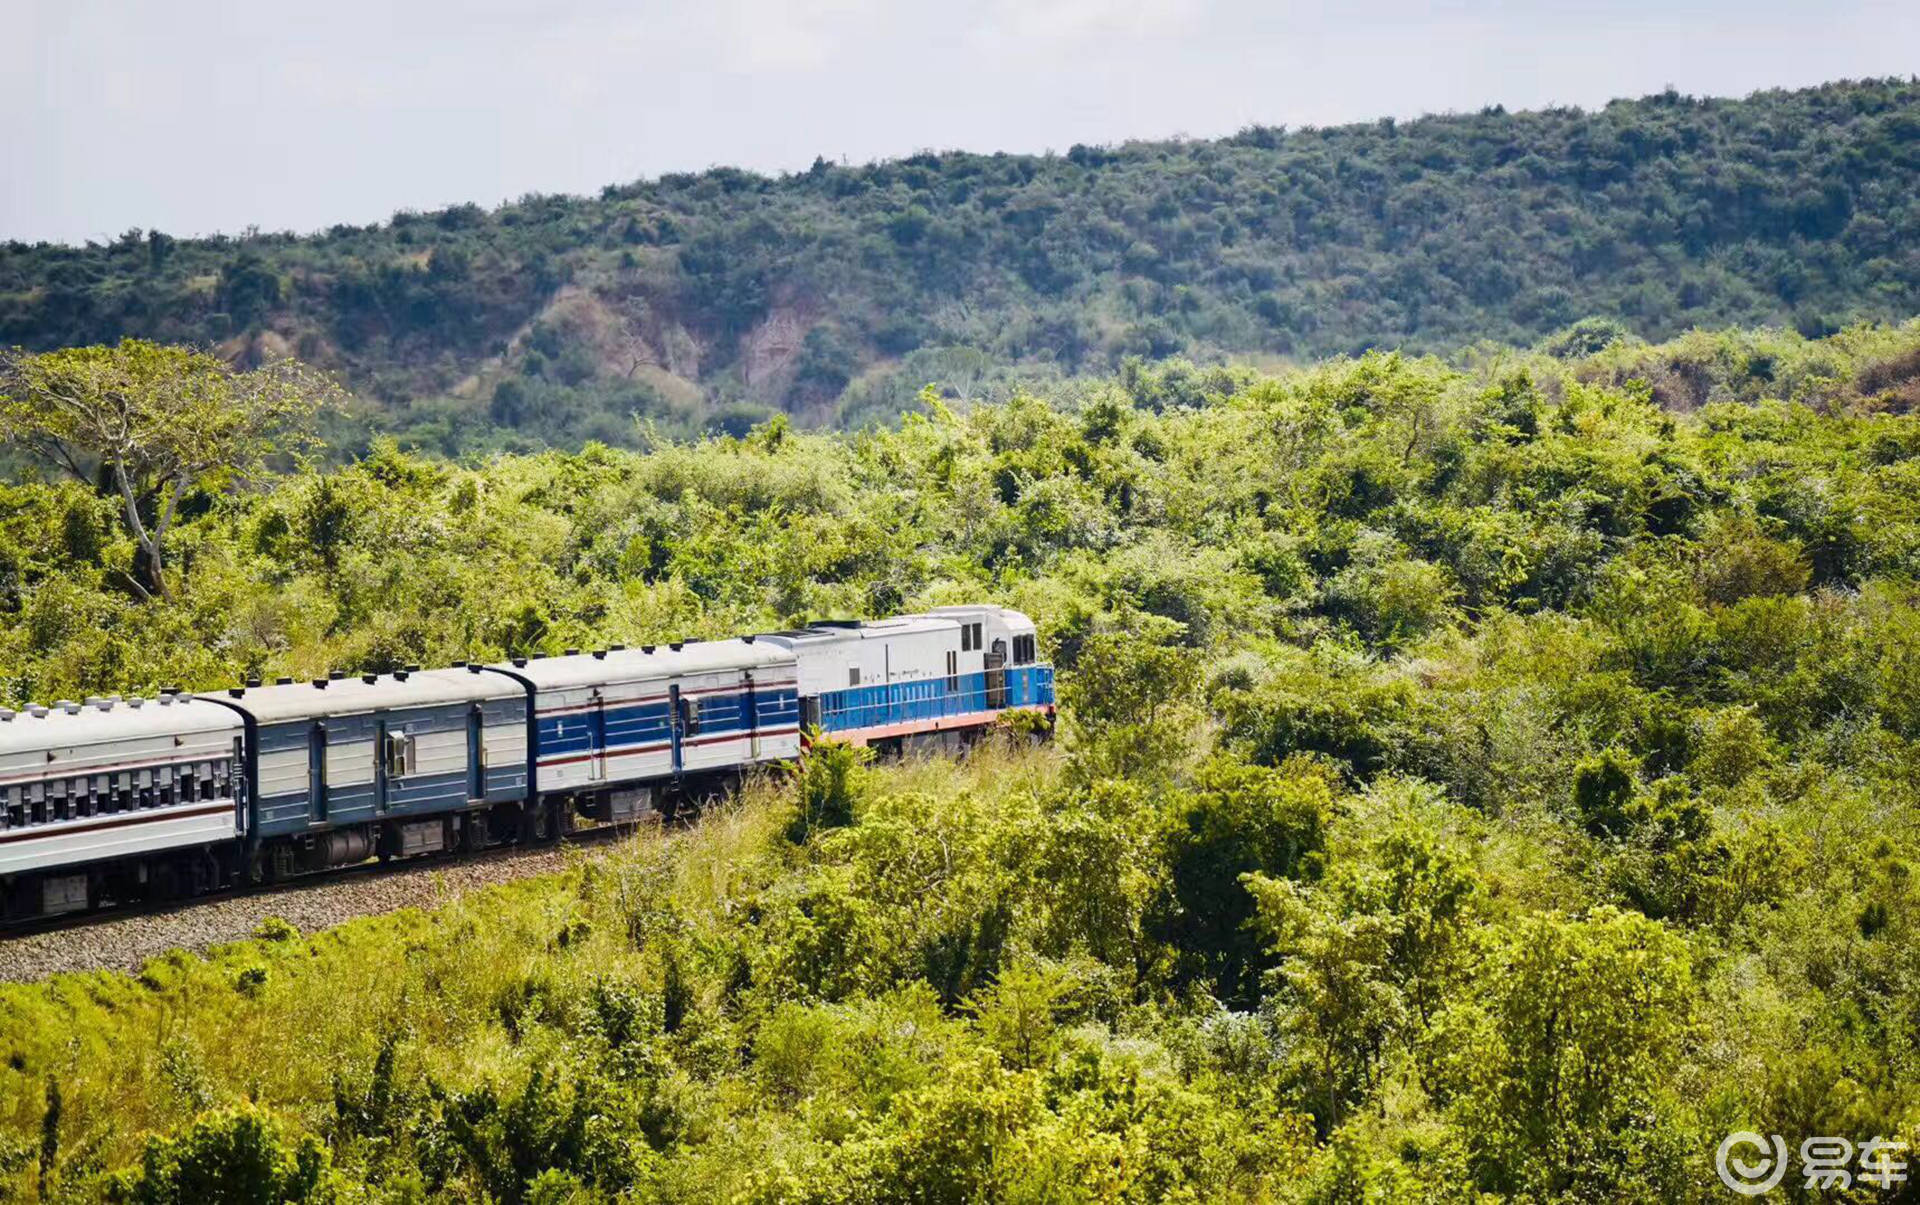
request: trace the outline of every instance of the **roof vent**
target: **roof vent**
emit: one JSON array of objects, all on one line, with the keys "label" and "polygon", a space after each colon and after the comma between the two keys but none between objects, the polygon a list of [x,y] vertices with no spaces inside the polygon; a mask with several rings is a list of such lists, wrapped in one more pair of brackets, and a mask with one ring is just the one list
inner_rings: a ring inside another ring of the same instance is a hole
[{"label": "roof vent", "polygon": [[669,648],[673,651],[681,651],[684,647],[684,642],[677,641],[669,643]]},{"label": "roof vent", "polygon": [[276,685],[289,685],[293,683],[294,679],[290,676],[281,676],[276,679]]},{"label": "roof vent", "polygon": [[112,703],[109,699],[99,696],[89,696],[83,701],[86,707],[96,708],[102,711],[107,711],[111,709]]},{"label": "roof vent", "polygon": [[524,657],[516,657],[511,659],[511,663],[516,667],[525,667],[528,662],[528,658]]},{"label": "roof vent", "polygon": [[245,681],[245,685],[250,688],[256,688],[262,686],[262,678],[258,675],[249,675]]},{"label": "roof vent", "polygon": [[592,653],[592,657],[600,660],[604,660],[608,654],[608,650],[604,649],[596,650]]},{"label": "roof vent", "polygon": [[245,687],[232,687],[228,691],[229,696],[236,699],[244,696],[245,692]]},{"label": "roof vent", "polygon": [[55,705],[68,714],[78,714],[82,709],[82,705],[70,700],[59,700]]},{"label": "roof vent", "polygon": [[45,718],[48,714],[48,710],[45,706],[37,705],[29,705],[26,709],[27,714],[35,718]]},{"label": "roof vent", "polygon": [[165,706],[171,705],[174,700],[174,695],[163,693],[157,697],[157,701],[160,705]]},{"label": "roof vent", "polygon": [[622,643],[616,643],[608,646],[609,651],[624,651],[627,646]]},{"label": "roof vent", "polygon": [[396,681],[406,681],[410,676],[410,672],[404,668],[393,672],[393,676]]},{"label": "roof vent", "polygon": [[469,673],[477,675],[482,671],[482,666],[477,663],[468,663],[465,667]]},{"label": "roof vent", "polygon": [[365,684],[371,685],[377,681],[377,675],[373,673],[365,673],[361,675],[361,681]]},{"label": "roof vent", "polygon": [[535,652],[531,654],[531,658],[535,660],[545,659],[548,655],[543,652]]},{"label": "roof vent", "polygon": [[134,709],[139,709],[144,705],[145,699],[138,695],[130,696],[126,699],[127,706]]},{"label": "roof vent", "polygon": [[0,722],[9,722],[13,720],[16,712],[10,709],[0,708]]},{"label": "roof vent", "polygon": [[743,643],[748,644],[752,644],[756,640],[756,636],[752,634],[748,634],[741,638]]},{"label": "roof vent", "polygon": [[328,679],[337,681],[343,679],[345,675],[344,671],[338,670],[331,670],[328,674]]},{"label": "roof vent", "polygon": [[652,644],[646,644],[641,646],[641,651],[645,654],[650,655],[654,653],[656,646]]},{"label": "roof vent", "polygon": [[578,648],[569,648],[565,650],[565,655],[570,656],[579,656],[582,650]]},{"label": "roof vent", "polygon": [[324,678],[317,678],[312,681],[312,685],[318,689],[326,689],[330,679]]},{"label": "roof vent", "polygon": [[407,672],[412,673],[421,672],[422,668],[421,664],[409,664],[404,667]]}]

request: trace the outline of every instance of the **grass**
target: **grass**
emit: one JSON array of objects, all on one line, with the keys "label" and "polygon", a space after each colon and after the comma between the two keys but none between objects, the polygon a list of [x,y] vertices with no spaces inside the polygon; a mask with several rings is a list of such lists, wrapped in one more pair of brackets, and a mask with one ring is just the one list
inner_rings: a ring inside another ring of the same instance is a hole
[{"label": "grass", "polygon": [[[630,983],[657,992],[677,973],[667,962],[683,956],[710,968],[738,955],[742,924],[761,896],[817,855],[784,839],[793,802],[786,785],[763,778],[686,831],[642,831],[607,853],[562,872],[474,891],[441,906],[359,918],[308,936],[270,920],[253,939],[218,947],[202,957],[179,951],[152,960],[139,972],[62,974],[41,982],[0,986],[0,1144],[11,1144],[14,1165],[38,1142],[52,1084],[59,1085],[62,1157],[78,1172],[137,1160],[145,1135],[177,1130],[210,1109],[251,1101],[321,1133],[333,1114],[336,1081],[361,1081],[390,1037],[401,1044],[404,1076],[457,1089],[518,1080],[556,1031],[516,1022],[516,1012],[584,998],[598,982]],[[875,774],[870,808],[904,795],[983,800],[1037,787],[1057,770],[1057,754],[989,746],[963,761],[913,759]],[[719,1103],[718,1116],[751,1114],[755,1104],[746,1098]],[[688,975],[710,997],[724,976]],[[952,820],[965,826],[970,809],[958,808]],[[723,1092],[750,1092],[742,1082]]]}]

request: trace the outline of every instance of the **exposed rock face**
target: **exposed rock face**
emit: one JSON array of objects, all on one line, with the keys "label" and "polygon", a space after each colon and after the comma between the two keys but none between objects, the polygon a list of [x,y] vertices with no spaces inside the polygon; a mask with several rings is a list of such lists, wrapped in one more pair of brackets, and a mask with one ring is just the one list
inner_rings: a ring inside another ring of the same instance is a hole
[{"label": "exposed rock face", "polygon": [[744,383],[752,396],[771,402],[785,393],[807,334],[819,317],[818,308],[809,304],[789,302],[775,305],[766,318],[742,337],[740,358]]}]

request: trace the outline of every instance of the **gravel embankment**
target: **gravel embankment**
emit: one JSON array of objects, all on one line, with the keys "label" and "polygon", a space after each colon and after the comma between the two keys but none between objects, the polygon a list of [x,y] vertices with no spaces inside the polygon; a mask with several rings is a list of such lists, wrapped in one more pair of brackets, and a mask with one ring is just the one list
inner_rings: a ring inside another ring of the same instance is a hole
[{"label": "gravel embankment", "polygon": [[358,917],[413,907],[430,908],[482,887],[564,870],[578,859],[605,856],[617,843],[602,840],[534,850],[501,852],[465,861],[429,861],[410,867],[358,873],[236,897],[216,898],[163,912],[115,917],[109,914],[69,928],[8,938],[0,935],[0,982],[36,980],[59,972],[138,969],[148,959],[176,949],[203,952],[213,946],[250,937],[266,917],[281,917],[307,934]]}]

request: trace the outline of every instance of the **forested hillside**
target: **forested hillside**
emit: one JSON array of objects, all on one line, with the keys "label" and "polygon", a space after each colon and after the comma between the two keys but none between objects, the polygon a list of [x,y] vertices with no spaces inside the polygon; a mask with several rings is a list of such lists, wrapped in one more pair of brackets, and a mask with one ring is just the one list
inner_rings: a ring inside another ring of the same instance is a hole
[{"label": "forested hillside", "polygon": [[340,430],[345,443],[382,429],[439,450],[636,441],[635,414],[667,434],[743,427],[772,409],[852,424],[902,412],[929,381],[956,395],[1006,397],[1007,381],[1111,372],[1126,358],[1318,357],[1370,348],[1446,349],[1480,339],[1527,346],[1585,316],[1602,313],[1655,340],[1690,326],[1771,323],[1823,334],[1849,318],[1901,319],[1920,309],[1920,83],[1884,80],[1713,101],[1667,94],[1586,111],[1490,112],[1324,129],[1253,128],[1226,140],[1076,148],[1058,157],[933,152],[867,167],[829,164],[775,179],[725,168],[606,188],[599,198],[532,197],[489,211],[473,204],[301,237],[264,233],[195,241],[135,230],[105,246],[0,246],[0,343],[39,349],[140,336],[210,345],[243,364],[286,356],[340,371],[369,406]]},{"label": "forested hillside", "polygon": [[1920,589],[1920,324],[1807,340],[1790,333],[1691,335],[1670,345],[1442,360],[1378,353],[1278,375],[1136,371],[1065,406],[1025,397],[855,436],[801,433],[786,424],[641,454],[599,446],[459,467],[383,447],[344,471],[299,473],[183,502],[164,595],[140,596],[117,502],[80,483],[0,489],[0,692],[7,701],[127,689],[737,632],[815,618],[993,598],[1034,614],[1064,683],[1060,741],[1034,749],[1013,734],[970,759],[875,767],[825,745],[796,781],[764,783],[687,832],[643,839],[612,860],[450,907],[303,936],[279,925],[215,957],[0,990],[0,1198],[138,1201],[990,1201],[1721,1200],[1712,1151],[1728,1131],[1920,1140]]}]

